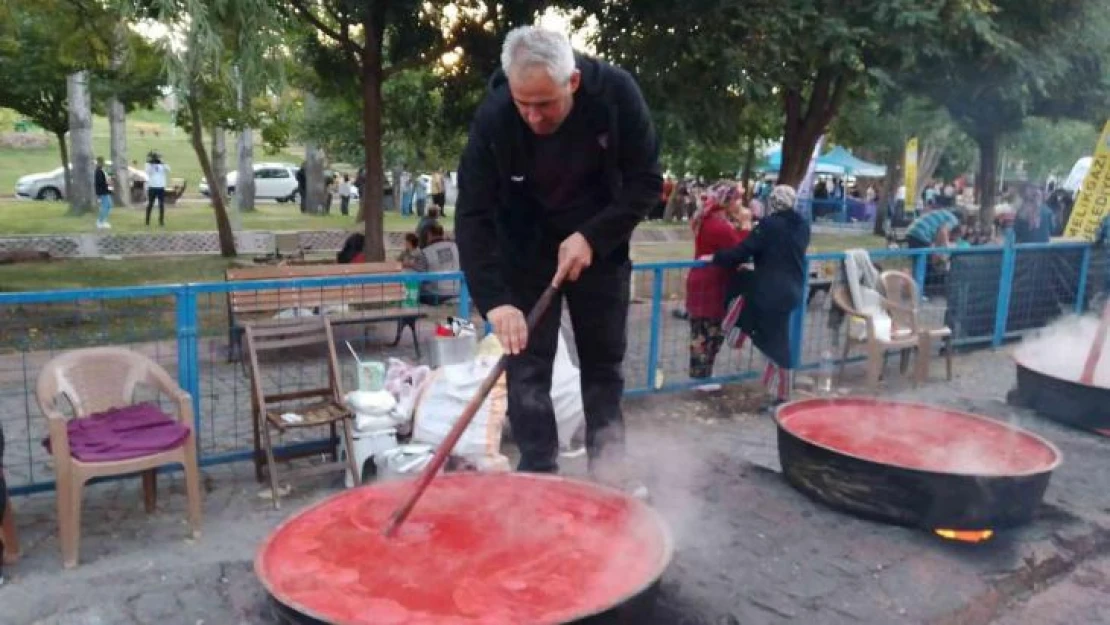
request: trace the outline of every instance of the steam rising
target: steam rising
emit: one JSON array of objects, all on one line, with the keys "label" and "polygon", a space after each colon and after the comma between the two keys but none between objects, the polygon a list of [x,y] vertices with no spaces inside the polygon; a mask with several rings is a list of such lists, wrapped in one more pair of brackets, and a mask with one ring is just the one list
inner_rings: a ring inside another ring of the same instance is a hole
[{"label": "steam rising", "polygon": [[[1079,380],[1089,352],[1094,342],[1099,320],[1093,315],[1078,316],[1069,315],[1036,332],[1025,339],[1015,353],[1022,364],[1041,373],[1054,377],[1074,381]],[[1110,388],[1110,353],[1104,344],[1102,357],[1095,371],[1095,384]]]}]

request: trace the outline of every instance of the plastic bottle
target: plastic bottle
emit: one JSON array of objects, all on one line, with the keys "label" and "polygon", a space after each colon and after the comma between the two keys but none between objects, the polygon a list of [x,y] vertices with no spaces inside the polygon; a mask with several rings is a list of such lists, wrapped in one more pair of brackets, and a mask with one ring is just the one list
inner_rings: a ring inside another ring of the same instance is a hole
[{"label": "plastic bottle", "polygon": [[830,395],[832,391],[833,356],[830,350],[824,350],[822,354],[816,381],[816,389],[818,394],[823,395]]}]

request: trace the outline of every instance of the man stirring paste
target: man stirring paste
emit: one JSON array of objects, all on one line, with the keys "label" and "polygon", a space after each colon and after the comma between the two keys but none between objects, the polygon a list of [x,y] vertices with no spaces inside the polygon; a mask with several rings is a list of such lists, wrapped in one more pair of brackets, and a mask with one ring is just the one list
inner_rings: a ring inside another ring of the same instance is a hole
[{"label": "man stirring paste", "polygon": [[590,470],[595,478],[645,496],[645,488],[629,481],[624,466],[624,431],[621,404],[631,269],[629,246],[632,232],[658,200],[662,188],[656,133],[639,87],[628,73],[597,59],[575,54],[565,34],[526,26],[509,32],[502,49],[502,68],[492,77],[487,95],[476,114],[459,168],[456,232],[462,268],[475,301],[511,358],[507,368],[509,420],[521,456],[519,471],[557,472],[558,437],[550,390],[560,322],[560,302],[556,301],[533,333],[527,331],[525,316],[549,284],[560,284],[569,309],[579,359]]}]

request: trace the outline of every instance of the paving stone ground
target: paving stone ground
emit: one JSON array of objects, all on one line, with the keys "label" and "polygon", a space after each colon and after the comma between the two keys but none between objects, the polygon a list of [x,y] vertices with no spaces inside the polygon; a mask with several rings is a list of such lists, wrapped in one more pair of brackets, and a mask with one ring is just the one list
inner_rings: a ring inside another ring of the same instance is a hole
[{"label": "paving stone ground", "polygon": [[[1033,523],[978,546],[949,543],[922,532],[863,521],[829,510],[796,492],[779,476],[773,421],[752,411],[759,401],[750,387],[737,384],[719,395],[670,394],[626,401],[631,451],[653,489],[655,504],[671,526],[677,541],[677,556],[663,579],[654,616],[635,625],[809,624],[1046,625],[1108,622],[1110,611],[1110,467],[1107,440],[1060,427],[1002,403],[1014,377],[1006,353],[985,351],[959,357],[954,382],[935,381],[915,391],[891,375],[885,395],[956,407],[1019,423],[1051,439],[1066,456]],[[271,509],[247,464],[207,467],[204,535],[197,541],[187,540],[181,484],[173,475],[162,479],[158,513],[146,516],[137,482],[117,482],[93,486],[87,491],[80,567],[63,572],[55,532],[52,494],[22,497],[15,500],[26,556],[9,571],[9,583],[0,590],[0,622],[21,625],[95,624],[230,625],[277,622],[250,566],[258,543],[274,526],[296,510],[337,491],[340,485],[327,478],[298,486],[280,513]],[[565,469],[573,474],[582,470],[572,463]]]}]

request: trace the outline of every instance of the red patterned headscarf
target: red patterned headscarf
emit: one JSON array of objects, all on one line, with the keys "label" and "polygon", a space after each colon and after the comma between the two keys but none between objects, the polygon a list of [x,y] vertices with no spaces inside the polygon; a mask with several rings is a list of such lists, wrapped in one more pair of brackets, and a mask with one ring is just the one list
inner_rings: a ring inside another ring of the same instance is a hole
[{"label": "red patterned headscarf", "polygon": [[705,191],[703,205],[692,220],[691,226],[694,232],[698,232],[704,219],[710,215],[725,209],[740,197],[741,193],[737,184],[733,182],[722,181],[713,185]]}]

